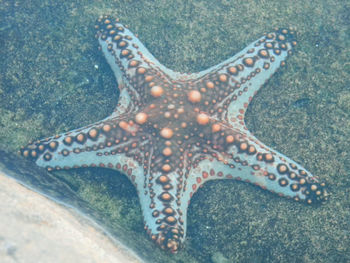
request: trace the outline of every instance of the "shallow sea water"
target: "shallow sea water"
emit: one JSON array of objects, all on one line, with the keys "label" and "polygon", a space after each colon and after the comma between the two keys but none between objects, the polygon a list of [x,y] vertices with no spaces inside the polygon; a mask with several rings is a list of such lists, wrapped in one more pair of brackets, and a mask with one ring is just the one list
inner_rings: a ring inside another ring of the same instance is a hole
[{"label": "shallow sea water", "polygon": [[208,183],[194,195],[188,213],[188,228],[185,246],[175,255],[167,254],[156,247],[144,232],[141,213],[135,190],[124,176],[114,171],[93,168],[51,173],[55,178],[66,185],[82,200],[88,204],[97,220],[147,261],[156,262],[350,262],[350,152],[350,64],[348,56],[350,52],[350,1],[234,1],[132,1],[35,1],[1,1],[0,6],[1,17],[0,26],[1,61],[0,92],[0,147],[14,153],[30,140],[45,137],[85,125],[103,118],[112,112],[117,102],[117,86],[113,74],[98,47],[93,24],[100,14],[110,14],[117,17],[135,33],[156,58],[170,68],[183,72],[196,72],[217,64],[238,52],[250,43],[275,27],[290,26],[296,27],[298,34],[298,44],[295,54],[287,60],[287,66],[272,77],[254,98],[248,109],[246,122],[249,129],[263,142],[295,160],[327,183],[330,200],[321,206],[310,206],[281,198],[251,185],[234,181],[213,181]]}]

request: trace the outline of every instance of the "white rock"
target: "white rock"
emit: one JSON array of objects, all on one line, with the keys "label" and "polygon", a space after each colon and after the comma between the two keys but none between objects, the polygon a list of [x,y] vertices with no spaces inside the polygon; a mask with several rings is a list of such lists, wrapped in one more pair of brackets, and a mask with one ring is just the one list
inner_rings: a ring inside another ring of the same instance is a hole
[{"label": "white rock", "polygon": [[112,240],[93,225],[92,221],[79,214],[73,210],[62,206],[37,193],[30,190],[5,175],[0,170],[0,263],[15,262],[35,263],[44,262],[85,262],[122,263],[126,262],[131,263],[142,262],[137,256],[114,240]]}]

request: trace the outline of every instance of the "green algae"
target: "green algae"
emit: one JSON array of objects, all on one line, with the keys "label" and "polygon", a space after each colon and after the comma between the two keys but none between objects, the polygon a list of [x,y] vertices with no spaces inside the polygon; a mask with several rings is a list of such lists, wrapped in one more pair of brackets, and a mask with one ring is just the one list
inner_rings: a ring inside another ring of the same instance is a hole
[{"label": "green algae", "polygon": [[[0,26],[2,50],[0,93],[0,143],[15,151],[29,140],[53,135],[106,117],[117,103],[117,88],[111,71],[97,48],[93,27],[95,18],[106,13],[117,16],[135,32],[155,56],[165,65],[182,72],[195,72],[216,64],[233,55],[265,32],[275,27],[294,26],[299,34],[297,52],[287,62],[287,66],[272,77],[256,96],[248,109],[246,122],[250,130],[262,141],[300,163],[328,184],[331,197],[324,205],[316,207],[289,201],[244,183],[216,181],[206,184],[192,199],[188,214],[188,237],[182,250],[176,255],[169,255],[157,248],[144,233],[138,200],[132,185],[115,172],[97,169],[86,169],[54,174],[59,178],[69,183],[79,196],[90,203],[112,227],[126,227],[130,234],[130,240],[138,240],[139,253],[152,262],[214,262],[218,256],[233,262],[345,262],[350,260],[350,211],[349,142],[350,130],[349,83],[350,75],[348,57],[350,50],[348,1],[234,1],[147,1],[69,1],[65,2],[43,1],[1,2],[0,7],[8,26]],[[302,98],[311,98],[306,107],[292,107],[293,103]]]}]

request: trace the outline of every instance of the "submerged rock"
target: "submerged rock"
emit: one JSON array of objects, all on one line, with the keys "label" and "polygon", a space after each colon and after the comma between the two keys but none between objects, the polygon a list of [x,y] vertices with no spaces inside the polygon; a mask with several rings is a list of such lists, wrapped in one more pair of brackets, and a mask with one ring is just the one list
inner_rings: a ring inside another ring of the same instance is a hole
[{"label": "submerged rock", "polygon": [[4,165],[4,152],[0,152],[0,223],[0,262],[118,262],[142,262],[133,252],[126,248],[120,243],[109,236],[95,223],[91,219],[72,208],[57,203],[42,195],[27,188],[8,176],[13,174]]}]

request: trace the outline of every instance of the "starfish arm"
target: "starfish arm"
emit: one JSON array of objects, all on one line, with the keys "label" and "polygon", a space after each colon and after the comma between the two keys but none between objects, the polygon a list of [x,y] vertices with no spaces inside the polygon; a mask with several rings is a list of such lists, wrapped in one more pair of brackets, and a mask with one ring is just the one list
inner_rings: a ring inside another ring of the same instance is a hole
[{"label": "starfish arm", "polygon": [[111,115],[111,116],[109,117],[114,118],[121,116],[119,115],[126,114],[135,110],[134,105],[131,101],[130,97],[126,89],[124,89],[120,91],[120,94],[118,99],[118,103],[115,109]]},{"label": "starfish arm", "polygon": [[212,106],[212,112],[217,114],[219,120],[231,122],[236,119],[243,120],[245,111],[253,97],[263,85],[277,70],[280,66],[284,66],[286,58],[292,53],[292,49],[296,44],[294,33],[292,30],[283,29],[279,29],[275,31],[267,34],[249,45],[235,56],[215,66],[197,74],[197,78],[193,80],[200,91],[205,91],[205,95],[208,99],[203,101],[209,101],[208,106]]},{"label": "starfish arm", "polygon": [[95,28],[98,30],[96,36],[100,45],[100,47],[116,78],[119,85],[119,90],[127,89],[132,102],[136,104],[143,98],[146,88],[151,87],[161,79],[169,79],[179,74],[165,67],[155,58],[132,32],[125,26],[120,23],[118,19],[113,19],[107,16],[103,16],[98,19]]},{"label": "starfish arm", "polygon": [[[114,117],[110,117],[96,123],[58,135],[30,143],[20,151],[22,156],[33,159],[37,165],[47,168],[49,171],[56,170],[83,167],[102,167],[115,169],[131,176],[133,169],[139,166],[135,159],[141,155],[137,147],[142,147],[143,144],[147,144],[147,138],[136,137],[138,129],[138,125],[128,122],[130,115],[123,115],[118,118]],[[134,182],[134,178],[129,177]]]},{"label": "starfish arm", "polygon": [[137,189],[144,219],[145,228],[150,238],[158,244],[162,248],[171,251],[172,253],[177,252],[184,240],[186,232],[186,210],[184,214],[180,209],[181,201],[178,197],[179,188],[178,187],[179,174],[176,171],[168,173],[154,171],[146,174],[142,183],[138,184]]},{"label": "starfish arm", "polygon": [[244,134],[238,131],[226,130],[224,134],[212,141],[216,149],[211,155],[207,155],[192,171],[188,181],[188,191],[184,193],[184,197],[189,199],[201,184],[209,180],[216,179],[234,179],[248,182],[287,198],[292,198],[297,201],[303,200],[310,204],[320,202],[327,199],[327,194],[324,188],[325,184],[319,182],[319,180],[304,168],[289,158],[263,144],[253,136],[246,132]]}]

